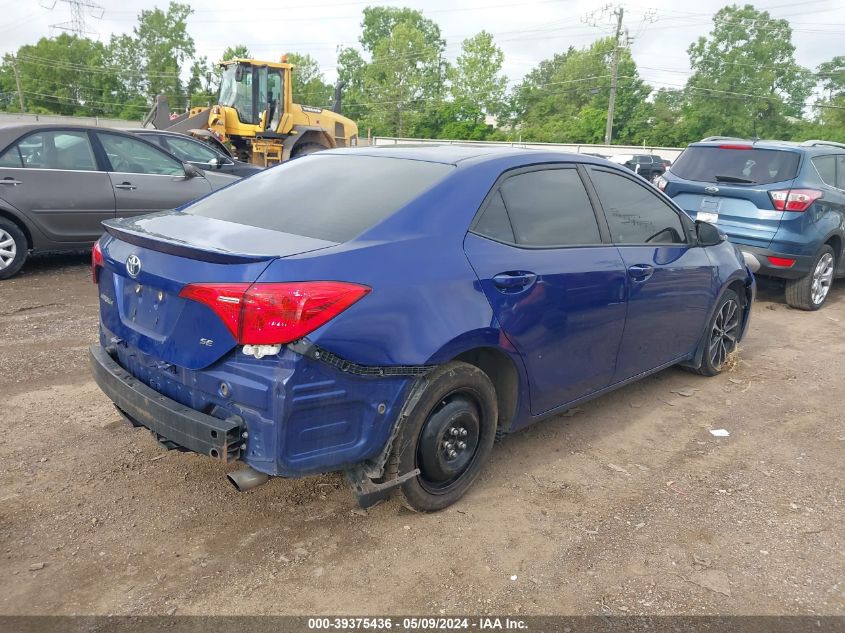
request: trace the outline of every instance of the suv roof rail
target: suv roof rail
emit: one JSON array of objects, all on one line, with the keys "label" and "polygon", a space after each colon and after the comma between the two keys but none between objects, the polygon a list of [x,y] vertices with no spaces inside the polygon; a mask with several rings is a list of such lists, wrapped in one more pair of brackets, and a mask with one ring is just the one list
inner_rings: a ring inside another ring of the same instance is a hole
[{"label": "suv roof rail", "polygon": [[748,139],[738,138],[740,137],[718,136],[710,136],[703,139],[698,142],[726,141],[748,141]]},{"label": "suv roof rail", "polygon": [[837,147],[835,148],[845,149],[845,144],[833,141],[819,140],[808,140],[801,143],[801,146],[809,147],[822,146]]}]

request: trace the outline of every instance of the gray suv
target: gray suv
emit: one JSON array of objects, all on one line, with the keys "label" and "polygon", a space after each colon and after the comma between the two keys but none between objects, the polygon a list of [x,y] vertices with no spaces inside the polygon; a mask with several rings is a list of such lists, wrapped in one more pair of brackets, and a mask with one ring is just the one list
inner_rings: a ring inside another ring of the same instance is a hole
[{"label": "gray suv", "polygon": [[113,130],[83,126],[28,125],[0,126],[0,280],[10,277],[20,270],[30,252],[77,250],[91,247],[103,232],[101,222],[107,219],[140,215],[174,208],[238,180],[231,176],[207,173],[180,160],[160,147],[133,135]]}]

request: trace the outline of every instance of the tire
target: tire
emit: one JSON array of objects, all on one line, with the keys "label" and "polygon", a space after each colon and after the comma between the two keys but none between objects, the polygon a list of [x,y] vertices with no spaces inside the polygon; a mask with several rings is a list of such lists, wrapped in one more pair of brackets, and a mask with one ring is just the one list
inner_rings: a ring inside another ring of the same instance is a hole
[{"label": "tire", "polygon": [[318,143],[311,142],[307,142],[296,146],[291,153],[291,160],[310,154],[327,149],[326,147]]},{"label": "tire", "polygon": [[686,368],[693,372],[708,377],[717,375],[723,370],[731,354],[736,349],[738,336],[742,325],[743,307],[738,295],[733,290],[726,290],[720,299],[715,311],[708,324],[701,363],[699,367]]},{"label": "tire", "polygon": [[834,276],[837,263],[835,253],[829,245],[824,245],[812,263],[809,274],[799,279],[786,281],[785,290],[785,296],[787,304],[794,308],[810,311],[814,311],[820,309],[827,298]]},{"label": "tire", "polygon": [[425,377],[423,391],[404,420],[394,443],[385,471],[385,479],[392,479],[420,467],[421,473],[401,485],[399,492],[402,503],[413,511],[432,512],[446,508],[462,497],[474,482],[489,457],[495,437],[498,413],[495,389],[487,375],[475,366],[461,362],[451,362],[433,371]]},{"label": "tire", "polygon": [[6,279],[11,277],[17,273],[23,265],[28,255],[28,244],[25,236],[17,224],[0,216],[0,280]]}]

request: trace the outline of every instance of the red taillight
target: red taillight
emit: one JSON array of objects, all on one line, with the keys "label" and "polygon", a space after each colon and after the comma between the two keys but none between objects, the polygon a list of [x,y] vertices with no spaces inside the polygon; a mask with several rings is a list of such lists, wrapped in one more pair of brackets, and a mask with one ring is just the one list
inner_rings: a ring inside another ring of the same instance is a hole
[{"label": "red taillight", "polygon": [[822,191],[807,189],[793,189],[791,190],[782,190],[770,191],[769,194],[775,208],[781,211],[790,211],[801,212],[805,211],[817,200],[823,195]]},{"label": "red taillight", "polygon": [[795,259],[779,257],[772,256],[768,256],[769,261],[773,265],[781,267],[791,267],[795,263]]},{"label": "red taillight", "polygon": [[315,282],[232,284],[189,284],[182,289],[179,296],[208,305],[224,322],[240,345],[264,345],[285,344],[301,338],[325,324],[370,292],[370,288],[352,283],[328,281]]},{"label": "red taillight", "polygon": [[99,269],[104,266],[104,257],[98,240],[92,248],[91,261],[92,279],[94,284],[98,284]]},{"label": "red taillight", "polygon": [[719,145],[719,149],[736,150],[752,150],[754,149],[752,145],[740,144],[722,144],[724,145]]}]

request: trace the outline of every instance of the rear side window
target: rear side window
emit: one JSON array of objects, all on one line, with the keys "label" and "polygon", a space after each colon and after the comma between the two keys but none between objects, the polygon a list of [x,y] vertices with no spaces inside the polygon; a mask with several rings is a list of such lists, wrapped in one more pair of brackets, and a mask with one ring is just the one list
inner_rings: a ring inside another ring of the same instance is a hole
[{"label": "rear side window", "polygon": [[247,180],[238,182],[185,208],[186,213],[272,230],[337,242],[345,242],[355,237],[401,208],[442,180],[454,169],[453,165],[383,157],[346,155],[316,154],[291,161],[257,174]]},{"label": "rear side window", "polygon": [[25,167],[30,168],[81,171],[93,171],[97,170],[96,160],[87,133],[76,131],[46,131],[32,134],[19,141],[16,146]]},{"label": "rear side window", "polygon": [[489,202],[475,226],[474,231],[479,234],[495,240],[513,243],[515,238],[505,205],[500,191],[496,193]]},{"label": "rear side window", "polygon": [[836,187],[840,189],[845,190],[845,155],[836,155],[837,170],[837,174]]},{"label": "rear side window", "polygon": [[592,170],[591,176],[606,216],[614,243],[619,244],[677,244],[686,242],[684,229],[678,213],[653,191],[622,176],[604,171]]},{"label": "rear side window", "polygon": [[567,168],[535,171],[519,174],[508,178],[500,188],[504,202],[509,214],[517,244],[536,246],[555,246],[600,244],[601,240],[595,215],[583,184],[576,170]]},{"label": "rear side window", "polygon": [[830,186],[836,187],[836,161],[834,156],[823,156],[813,158],[812,162],[822,181],[826,184]]},{"label": "rear side window", "polygon": [[798,152],[766,149],[733,149],[726,146],[691,146],[686,149],[672,166],[672,173],[687,180],[706,182],[716,182],[746,184],[769,184],[796,178],[800,157]]}]

